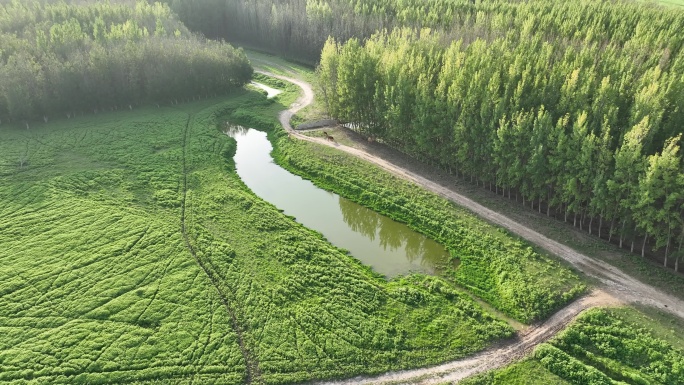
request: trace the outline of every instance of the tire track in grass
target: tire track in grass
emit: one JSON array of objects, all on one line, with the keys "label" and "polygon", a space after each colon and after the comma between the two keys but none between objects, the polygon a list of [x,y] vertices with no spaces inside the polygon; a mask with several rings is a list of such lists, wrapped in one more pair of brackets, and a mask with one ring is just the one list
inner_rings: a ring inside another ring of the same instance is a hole
[{"label": "tire track in grass", "polygon": [[[149,301],[144,308],[140,313],[134,322],[139,325],[142,318],[152,304],[156,299],[164,279],[167,275],[168,270],[171,265],[175,260],[175,258],[171,258],[165,266],[163,271],[159,277],[155,290]],[[138,287],[146,281],[149,276],[149,274],[141,280],[137,286]],[[160,260],[156,263],[161,262]]]},{"label": "tire track in grass", "polygon": [[182,144],[182,161],[182,187],[181,210],[181,231],[184,242],[187,249],[208,278],[216,290],[221,301],[230,316],[232,329],[236,334],[239,347],[246,365],[246,375],[245,384],[249,385],[253,383],[261,384],[261,376],[257,361],[250,352],[245,343],[242,328],[239,323],[235,312],[226,295],[220,287],[218,278],[197,255],[186,229],[186,205],[188,185],[187,146],[190,128],[194,115],[189,113],[183,133]]}]

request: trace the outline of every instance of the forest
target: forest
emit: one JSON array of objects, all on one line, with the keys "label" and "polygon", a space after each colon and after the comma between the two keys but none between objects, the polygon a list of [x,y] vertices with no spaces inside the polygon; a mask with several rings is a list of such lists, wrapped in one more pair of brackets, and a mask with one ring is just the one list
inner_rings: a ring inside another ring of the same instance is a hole
[{"label": "forest", "polygon": [[[377,138],[414,157],[452,172],[464,175],[509,198],[512,194],[539,211],[551,212],[583,230],[616,239],[621,248],[627,239],[631,250],[638,246],[643,257],[647,245],[663,251],[663,264],[679,270],[684,232],[684,178],[680,147],[682,143],[682,98],[684,94],[684,55],[681,50],[682,38],[668,28],[684,21],[684,12],[663,12],[643,15],[630,34],[592,43],[590,37],[602,35],[601,29],[569,44],[566,36],[549,38],[524,27],[494,39],[477,38],[469,42],[461,39],[444,46],[440,32],[402,30],[377,34],[362,44],[356,38],[340,45],[331,39],[323,50],[320,69],[322,86],[331,115],[343,122],[349,122],[365,135]],[[616,11],[615,19],[625,16]]]},{"label": "forest", "polygon": [[319,63],[321,89],[331,116],[369,137],[384,142],[410,156],[465,178],[507,197],[637,253],[655,255],[663,265],[679,271],[684,241],[684,169],[681,152],[684,112],[684,35],[684,11],[641,2],[535,0],[528,2],[439,0],[428,2],[290,0],[276,3],[265,1],[190,2],[175,0],[170,3],[184,21],[207,34],[314,63]]},{"label": "forest", "polygon": [[82,4],[14,0],[0,5],[0,122],[19,121],[29,127],[32,120],[47,120],[52,116],[71,117],[77,114],[132,107],[146,103],[178,103],[179,99],[213,96],[242,86],[251,79],[252,69],[243,52],[227,44],[207,40],[192,34],[167,6],[160,3],[137,2],[133,4],[93,2]]},{"label": "forest", "polygon": [[478,40],[466,46],[461,40],[442,49],[437,36],[400,31],[388,35],[380,33],[362,45],[354,39],[339,47],[332,39],[324,50],[320,69],[323,88],[331,115],[343,122],[350,122],[364,135],[379,139],[414,157],[454,173],[462,174],[500,194],[515,198],[548,215],[552,213],[584,230],[617,238],[620,246],[628,239],[631,250],[637,243],[643,256],[649,237],[653,248],[663,248],[665,267],[671,254],[675,255],[673,267],[678,270],[684,236],[684,181],[680,148],[682,138],[680,100],[683,94],[682,55],[674,54],[665,65],[663,58],[634,65],[633,56],[615,47],[614,55],[607,55],[609,47],[565,48],[535,39],[522,39],[520,44],[501,39],[490,42]]}]

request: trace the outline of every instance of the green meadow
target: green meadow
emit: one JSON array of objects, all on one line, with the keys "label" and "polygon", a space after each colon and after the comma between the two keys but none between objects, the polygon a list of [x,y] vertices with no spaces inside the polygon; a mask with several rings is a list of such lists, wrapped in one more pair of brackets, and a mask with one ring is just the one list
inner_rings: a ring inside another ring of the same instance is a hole
[{"label": "green meadow", "polygon": [[0,131],[0,200],[0,244],[4,245],[0,256],[0,381],[11,383],[144,383],[149,381],[219,383],[287,383],[420,366],[465,356],[512,335],[514,329],[490,314],[448,279],[416,275],[388,281],[323,239],[321,235],[302,226],[250,192],[233,172],[234,141],[219,130],[226,118],[239,123],[274,127],[276,113],[296,97],[290,92],[271,102],[255,91],[239,91],[228,97],[192,103],[76,117],[33,127],[29,130],[5,124]]}]

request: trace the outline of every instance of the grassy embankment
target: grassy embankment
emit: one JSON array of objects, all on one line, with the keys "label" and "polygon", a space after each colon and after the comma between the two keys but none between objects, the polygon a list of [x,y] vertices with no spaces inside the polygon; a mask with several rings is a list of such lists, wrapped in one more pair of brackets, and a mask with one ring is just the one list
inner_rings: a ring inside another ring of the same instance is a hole
[{"label": "grassy embankment", "polygon": [[[445,200],[385,172],[376,167],[335,150],[307,143],[295,142],[282,138],[278,139],[271,135],[275,145],[274,157],[280,165],[313,181],[322,188],[333,191],[397,220],[408,224],[416,230],[444,244],[451,253],[458,258],[459,266],[449,273],[456,282],[487,301],[499,310],[520,321],[527,322],[544,318],[579,294],[584,289],[578,277],[546,256],[532,249],[529,244],[521,241],[498,228],[490,225]],[[276,73],[287,74],[288,70],[296,73],[310,83],[315,85],[315,75],[311,70],[270,56],[249,52],[249,59],[258,66]],[[322,105],[319,97],[312,107],[305,110],[303,116],[321,118]]]},{"label": "grassy embankment", "polygon": [[337,193],[404,223],[445,245],[458,262],[457,266],[446,274],[461,286],[473,292],[500,310],[516,319],[527,323],[546,317],[582,292],[584,287],[576,275],[549,257],[533,250],[529,244],[512,236],[505,231],[489,224],[446,200],[386,172],[375,166],[334,149],[282,137],[277,140],[274,155],[280,165],[311,180],[319,186]]},{"label": "grassy embankment", "polygon": [[28,381],[55,383],[194,382],[211,383],[287,383],[420,366],[465,356],[511,334],[513,329],[490,315],[467,296],[442,279],[422,276],[406,277],[389,282],[251,193],[233,171],[234,141],[216,129],[221,117],[228,116],[235,122],[273,128],[276,113],[294,100],[295,94],[285,92],[273,103],[256,92],[241,91],[228,99],[207,100],[191,104],[96,115],[58,121],[25,130],[7,125],[0,127],[0,267],[0,382],[17,383]]},{"label": "grassy embankment", "polygon": [[547,344],[543,344],[538,347],[532,357],[503,369],[487,373],[464,381],[463,385],[557,384],[634,385],[644,384],[657,385],[679,384],[684,383],[684,339],[677,331],[684,325],[682,321],[670,318],[667,322],[652,318],[644,313],[631,308],[595,309],[583,314],[576,322]]}]

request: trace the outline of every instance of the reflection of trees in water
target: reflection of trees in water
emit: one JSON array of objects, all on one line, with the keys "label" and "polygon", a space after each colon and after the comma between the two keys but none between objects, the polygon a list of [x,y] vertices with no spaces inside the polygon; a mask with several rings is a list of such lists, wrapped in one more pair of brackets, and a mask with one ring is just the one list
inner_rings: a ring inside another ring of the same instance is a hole
[{"label": "reflection of trees in water", "polygon": [[346,199],[340,197],[339,204],[345,223],[354,231],[360,233],[373,241],[378,236],[382,247],[392,251],[403,250],[407,260],[411,263],[417,262],[421,265],[431,270],[446,263],[450,257],[447,251],[438,243],[414,231],[407,226],[394,221]]},{"label": "reflection of trees in water", "polygon": [[423,236],[415,232],[406,226],[374,212],[364,207],[340,197],[339,202],[340,208],[345,222],[353,231],[357,232],[374,241],[377,235],[380,241],[380,245],[386,250],[394,251],[402,250],[409,262],[420,261],[421,265],[433,266],[433,263],[424,259],[425,254],[429,254],[432,259],[441,257],[441,250],[438,246],[436,250],[426,250],[426,244],[431,241]]},{"label": "reflection of trees in water", "polygon": [[232,137],[236,136],[237,135],[245,135],[248,131],[250,128],[239,125],[233,124],[230,122],[225,122],[224,127],[224,132],[228,135]]},{"label": "reflection of trees in water", "polygon": [[380,220],[382,219],[378,214],[362,206],[340,197],[339,202],[340,209],[342,213],[344,222],[354,231],[360,233],[371,240],[375,240],[376,235]]},{"label": "reflection of trees in water", "polygon": [[411,236],[406,227],[402,226],[397,223],[386,218],[381,219],[379,229],[380,243],[382,247],[386,249],[389,247],[392,252],[402,247],[402,245]]},{"label": "reflection of trees in water", "polygon": [[414,236],[407,238],[406,247],[406,255],[408,260],[412,262],[418,260],[422,266],[427,266],[431,267],[432,266],[431,262],[426,264],[426,256],[431,253],[426,249],[426,244],[428,240],[427,238],[421,235],[416,234]]}]

